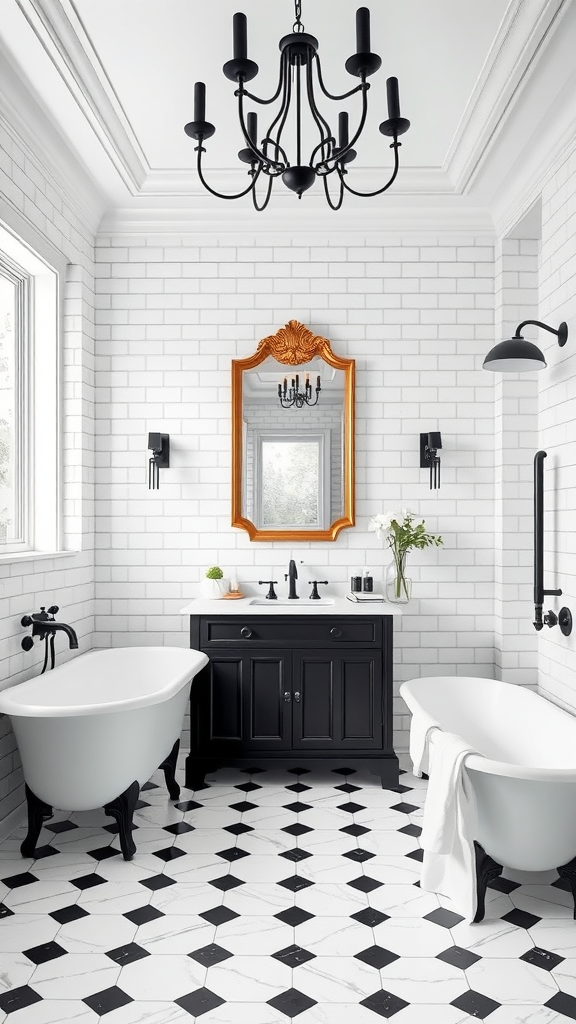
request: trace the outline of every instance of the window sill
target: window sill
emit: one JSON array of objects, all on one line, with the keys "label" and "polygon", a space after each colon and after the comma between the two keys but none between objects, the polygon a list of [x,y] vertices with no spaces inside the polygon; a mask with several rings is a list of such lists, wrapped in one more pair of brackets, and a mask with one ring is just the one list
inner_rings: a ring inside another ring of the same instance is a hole
[{"label": "window sill", "polygon": [[79,550],[68,550],[64,551],[49,552],[41,551],[9,552],[0,554],[0,565],[4,564],[34,561],[49,559],[53,560],[68,557],[73,557],[81,553]]}]

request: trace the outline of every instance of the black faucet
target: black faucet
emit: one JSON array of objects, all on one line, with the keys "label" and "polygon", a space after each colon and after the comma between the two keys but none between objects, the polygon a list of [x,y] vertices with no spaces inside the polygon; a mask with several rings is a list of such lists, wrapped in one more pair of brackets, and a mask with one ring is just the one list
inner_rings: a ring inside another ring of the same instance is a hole
[{"label": "black faucet", "polygon": [[287,574],[285,574],[285,581],[289,580],[289,590],[288,599],[300,599],[296,591],[296,579],[298,578],[298,574],[295,561],[292,558],[289,563],[289,569]]},{"label": "black faucet", "polygon": [[[25,627],[32,626],[32,638],[37,636],[41,639],[45,639],[49,636],[54,636],[56,631],[60,631],[65,632],[68,638],[70,649],[78,649],[78,643],[77,635],[74,629],[67,624],[55,621],[54,616],[59,610],[57,606],[50,607],[47,613],[44,606],[41,606],[40,612],[29,615],[25,615],[21,620],[21,625]],[[22,645],[26,651],[32,648],[31,638],[24,638]]]}]

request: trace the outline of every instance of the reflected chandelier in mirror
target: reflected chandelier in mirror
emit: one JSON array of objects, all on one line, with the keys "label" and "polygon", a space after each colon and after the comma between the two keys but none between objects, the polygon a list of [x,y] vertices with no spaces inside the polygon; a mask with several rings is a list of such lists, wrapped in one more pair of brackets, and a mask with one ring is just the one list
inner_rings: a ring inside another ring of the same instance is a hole
[{"label": "reflected chandelier in mirror", "polygon": [[251,540],[334,540],[342,529],[354,525],[354,360],[335,356],[327,339],[316,335],[298,321],[292,320],[275,334],[260,341],[256,352],[248,358],[232,361],[232,525],[247,531]]}]

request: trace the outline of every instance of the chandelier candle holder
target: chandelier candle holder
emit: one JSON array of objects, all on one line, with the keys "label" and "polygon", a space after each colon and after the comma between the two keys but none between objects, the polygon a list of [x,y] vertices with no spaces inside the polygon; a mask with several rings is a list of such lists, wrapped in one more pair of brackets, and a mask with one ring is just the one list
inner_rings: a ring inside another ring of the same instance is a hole
[{"label": "chandelier candle holder", "polygon": [[[361,6],[356,13],[356,51],[345,63],[346,72],[361,80],[359,85],[337,96],[325,88],[318,51],[319,41],[304,29],[301,19],[301,0],[295,0],[295,20],[292,31],[279,41],[280,63],[278,85],[272,96],[264,99],[248,91],[245,85],[258,75],[258,65],[247,57],[247,18],[242,12],[233,15],[233,58],[224,64],[223,73],[231,81],[237,83],[238,116],[245,147],[237,153],[240,161],[249,165],[250,184],[237,194],[221,194],[206,182],[202,165],[203,143],[215,133],[215,126],[206,119],[206,86],[198,81],[194,88],[194,119],[183,128],[187,135],[197,141],[197,173],[202,184],[212,195],[222,199],[238,199],[251,193],[255,210],[264,211],[270,199],[274,180],[281,177],[285,185],[300,197],[321,177],[328,205],[335,211],[341,208],[345,191],[357,196],[369,198],[382,194],[393,184],[399,169],[399,138],[410,128],[410,121],[401,116],[397,77],[387,78],[388,118],[379,125],[380,133],[392,139],[390,147],[394,152],[394,166],[389,180],[380,188],[370,192],[358,192],[346,182],[347,167],[356,157],[355,146],[364,130],[368,109],[368,77],[378,71],[382,63],[379,55],[371,51],[369,9]],[[338,141],[328,121],[317,107],[316,95],[320,92],[330,101],[341,102],[358,93],[362,102],[358,125],[351,139],[348,112],[341,110],[338,115]],[[259,140],[257,113],[246,109],[246,100],[264,106],[277,103],[276,112]],[[305,120],[315,128],[318,140],[306,159],[303,152],[303,128]],[[290,159],[285,148],[285,132],[290,122],[295,126],[295,151]],[[257,196],[257,185],[261,179],[267,182]],[[337,183],[333,196],[330,190],[329,179]]]},{"label": "chandelier candle holder", "polygon": [[319,396],[321,389],[321,380],[319,375],[316,379],[315,397],[312,401],[312,388],[309,378],[307,373],[303,391],[300,390],[300,379],[298,374],[292,379],[290,387],[288,387],[287,377],[283,379],[283,384],[278,384],[278,397],[280,401],[280,405],[285,409],[295,407],[299,409],[306,405],[313,408],[318,402]]}]

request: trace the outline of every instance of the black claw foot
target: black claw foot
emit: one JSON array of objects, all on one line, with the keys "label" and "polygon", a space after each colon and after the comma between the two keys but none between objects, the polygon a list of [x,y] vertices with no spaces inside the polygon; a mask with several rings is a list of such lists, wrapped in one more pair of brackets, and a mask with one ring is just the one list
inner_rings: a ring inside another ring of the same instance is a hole
[{"label": "black claw foot", "polygon": [[576,857],[564,865],[557,868],[560,878],[564,879],[569,883],[574,901],[574,911],[573,916],[576,920]]},{"label": "black claw foot", "polygon": [[131,860],[137,850],[132,834],[132,817],[138,800],[140,788],[138,782],[134,781],[123,793],[104,807],[105,813],[114,817],[118,825],[119,831],[119,839],[124,860]]},{"label": "black claw foot", "polygon": [[36,845],[41,829],[43,823],[53,817],[53,808],[41,800],[25,784],[25,792],[27,801],[28,821],[28,832],[26,837],[22,843],[20,849],[22,856],[29,857],[34,855]]},{"label": "black claw foot", "polygon": [[175,743],[169,755],[162,763],[159,767],[164,771],[165,779],[170,798],[173,800],[178,800],[180,796],[180,787],[176,781],[175,776],[178,755],[180,744],[179,738]]},{"label": "black claw foot", "polygon": [[485,899],[486,889],[489,883],[500,875],[504,867],[499,864],[485,852],[478,842],[474,842],[476,865],[477,901],[477,910],[473,920],[477,923],[484,919],[485,911]]}]

